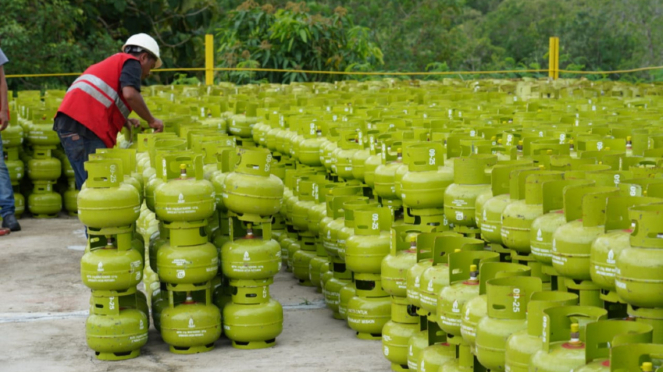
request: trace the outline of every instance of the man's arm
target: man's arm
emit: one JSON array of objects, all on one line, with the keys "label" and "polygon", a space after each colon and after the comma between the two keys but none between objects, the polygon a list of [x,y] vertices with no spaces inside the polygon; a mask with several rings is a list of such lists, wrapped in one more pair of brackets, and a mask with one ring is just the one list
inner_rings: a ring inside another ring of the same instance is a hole
[{"label": "man's arm", "polygon": [[4,71],[4,67],[0,65],[0,131],[5,130],[9,123],[9,113],[8,92],[8,88],[6,80]]},{"label": "man's arm", "polygon": [[150,111],[146,105],[142,96],[134,87],[128,86],[122,87],[122,94],[129,104],[132,110],[136,112],[142,119],[146,121],[151,128],[155,129],[155,132],[161,132],[163,129],[163,123],[161,120],[154,118]]}]

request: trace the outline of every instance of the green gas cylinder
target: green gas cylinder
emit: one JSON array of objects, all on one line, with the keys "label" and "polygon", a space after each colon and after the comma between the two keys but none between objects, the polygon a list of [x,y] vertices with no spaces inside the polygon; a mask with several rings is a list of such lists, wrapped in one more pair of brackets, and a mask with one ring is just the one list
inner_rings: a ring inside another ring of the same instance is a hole
[{"label": "green gas cylinder", "polygon": [[309,269],[311,260],[317,256],[316,249],[315,239],[308,231],[300,234],[302,239],[299,244],[300,249],[299,249],[294,252],[290,250],[289,254],[292,258],[292,263],[293,273],[296,279],[298,279],[300,285],[307,286],[315,286],[310,280],[310,273]]},{"label": "green gas cylinder", "polygon": [[475,155],[470,157],[456,158],[454,164],[454,183],[448,186],[445,191],[444,196],[445,214],[450,223],[461,226],[473,227],[476,226],[475,210],[475,203],[477,196],[490,188],[490,177],[486,175],[486,167],[490,167],[496,163],[498,157],[490,155]]},{"label": "green gas cylinder", "polygon": [[391,235],[390,254],[383,258],[381,265],[381,280],[383,288],[388,294],[398,297],[407,297],[407,272],[412,266],[416,264],[417,250],[417,235],[421,232],[429,232],[435,229],[431,226],[414,226],[400,225],[402,226],[392,226]]},{"label": "green gas cylinder", "polygon": [[[333,313],[333,317],[336,319],[342,319],[339,313],[340,292],[343,287],[352,281],[352,272],[346,268],[345,264],[335,257],[332,261],[332,267],[333,275],[324,284],[324,288],[323,292],[325,296],[325,301],[326,305]],[[324,281],[324,274],[323,279]]]},{"label": "green gas cylinder", "polygon": [[173,223],[164,225],[170,230],[168,243],[163,244],[157,251],[157,273],[162,281],[173,284],[191,284],[202,283],[210,280],[216,276],[219,266],[218,262],[219,258],[216,247],[207,241],[207,236],[201,233],[205,222],[201,221],[194,223]]},{"label": "green gas cylinder", "polygon": [[473,354],[472,354],[470,346],[461,344],[462,345],[458,345],[457,359],[448,361],[440,366],[437,372],[473,372],[476,370],[475,363],[475,359]]},{"label": "green gas cylinder", "polygon": [[628,305],[627,311],[628,315],[628,318],[636,321],[650,325],[653,327],[653,342],[659,344],[663,344],[663,309],[657,308],[640,308]]},{"label": "green gas cylinder", "polygon": [[348,302],[347,309],[347,318],[348,326],[355,331],[359,339],[370,340],[380,340],[382,337],[382,330],[386,323],[390,320],[391,314],[391,301],[390,297],[363,297],[355,296]]},{"label": "green gas cylinder", "polygon": [[360,199],[345,201],[342,206],[344,216],[342,225],[331,226],[336,228],[332,232],[332,237],[335,237],[336,241],[336,251],[337,255],[341,260],[345,260],[345,253],[347,245],[347,241],[354,235],[354,229],[355,225],[354,218],[354,211],[360,208],[369,207],[377,207],[377,202],[371,202],[365,198]]},{"label": "green gas cylinder", "polygon": [[283,197],[284,185],[280,179],[270,173],[270,169],[272,157],[271,153],[265,149],[239,149],[239,155],[240,159],[233,172],[226,177],[224,185],[224,202],[230,211],[242,214],[250,214],[262,216],[269,216],[278,212],[281,207],[281,201]]},{"label": "green gas cylinder", "polygon": [[34,181],[34,190],[28,197],[28,208],[35,218],[55,218],[62,208],[62,199],[61,195],[53,191],[53,181]]},{"label": "green gas cylinder", "polygon": [[[610,359],[611,349],[625,344],[650,343],[652,339],[652,330],[651,326],[636,323],[628,321],[614,321],[600,320],[586,325],[585,361],[585,365],[574,370],[580,372],[610,372],[611,357]],[[604,347],[604,345],[609,345],[609,347]]]},{"label": "green gas cylinder", "polygon": [[128,244],[122,244],[118,247],[111,239],[107,239],[107,244],[100,247],[92,247],[89,251],[85,253],[81,259],[81,279],[86,286],[94,290],[119,291],[136,286],[142,280],[143,265],[143,261],[140,254]]},{"label": "green gas cylinder", "polygon": [[480,266],[481,274],[479,278],[479,295],[471,299],[464,304],[461,310],[462,315],[460,325],[460,332],[464,342],[474,350],[478,324],[488,313],[488,297],[486,294],[486,281],[496,278],[504,278],[514,276],[529,276],[532,270],[528,266],[507,262],[485,262]]},{"label": "green gas cylinder", "polygon": [[23,214],[25,210],[25,198],[15,187],[14,192],[14,198],[15,214],[17,218],[20,218]]},{"label": "green gas cylinder", "polygon": [[560,306],[544,309],[544,327],[542,341],[542,349],[538,351],[531,357],[529,371],[546,372],[567,372],[585,365],[585,324],[604,318],[607,314],[605,310],[596,307],[578,306]]},{"label": "green gas cylinder", "polygon": [[520,181],[520,177],[538,172],[540,168],[535,168],[531,166],[521,166],[508,164],[503,166],[498,165],[492,170],[491,180],[493,192],[493,197],[485,202],[481,209],[481,214],[476,217],[481,220],[482,237],[490,243],[503,244],[502,219],[502,214],[506,207],[520,198],[524,196],[524,188]]},{"label": "green gas cylinder", "polygon": [[148,248],[150,264],[150,267],[156,274],[157,270],[157,255],[160,248],[166,244],[168,244],[169,238],[169,230],[165,228],[163,222],[159,222],[159,226],[158,228],[159,234],[157,234],[152,238],[150,240]]},{"label": "green gas cylinder", "polygon": [[428,142],[426,143],[411,145],[406,148],[410,161],[407,169],[407,173],[403,175],[400,182],[401,186],[401,196],[404,206],[414,208],[444,208],[444,200],[439,197],[453,181],[453,173],[440,171],[440,169],[449,169],[444,167],[444,151],[443,146],[439,143]]},{"label": "green gas cylinder", "polygon": [[136,294],[131,294],[126,297],[132,298],[133,306],[120,306],[120,301],[127,305],[128,301],[115,297],[93,297],[94,306],[91,307],[92,311],[86,321],[86,338],[88,346],[95,352],[95,356],[101,360],[122,360],[134,358],[140,355],[140,348],[145,345],[148,339],[148,331],[149,325],[146,313],[138,309]]},{"label": "green gas cylinder", "polygon": [[391,216],[390,211],[386,208],[370,208],[369,206],[354,210],[354,234],[348,238],[346,242],[345,261],[348,269],[356,274],[373,274],[377,275],[377,280],[380,280],[380,274],[382,259],[389,254],[390,249],[391,235],[387,231],[391,225]]},{"label": "green gas cylinder", "polygon": [[344,285],[341,289],[339,293],[339,299],[338,312],[341,319],[347,320],[347,313],[348,305],[351,299],[357,295],[357,290],[355,282],[349,282]]},{"label": "green gas cylinder", "polygon": [[591,247],[590,256],[590,275],[593,282],[602,289],[611,291],[615,291],[614,279],[616,266],[616,261],[622,251],[630,246],[630,236],[632,232],[628,209],[635,206],[663,201],[662,199],[655,198],[628,196],[609,197],[607,201],[606,211],[605,232],[594,240]]},{"label": "green gas cylinder", "polygon": [[203,220],[211,216],[215,210],[215,203],[214,188],[211,183],[203,178],[202,165],[202,155],[196,154],[192,155],[164,155],[165,163],[162,167],[162,178],[165,182],[159,185],[155,190],[155,213],[160,220],[172,222],[179,221],[194,221]]},{"label": "green gas cylinder", "polygon": [[56,158],[52,157],[51,150],[50,148],[35,148],[32,160],[31,158],[27,164],[28,176],[32,181],[55,181],[60,177],[62,170],[60,161]]},{"label": "green gas cylinder", "polygon": [[400,196],[396,194],[395,181],[395,175],[396,169],[402,165],[402,149],[398,148],[395,158],[390,154],[388,152],[386,148],[386,144],[383,143],[382,154],[382,164],[375,169],[374,182],[374,190],[376,195],[383,199],[398,199]]},{"label": "green gas cylinder", "polygon": [[129,225],[135,222],[140,213],[140,198],[138,192],[131,186],[120,182],[122,172],[120,160],[115,159],[107,160],[92,160],[85,163],[85,168],[88,173],[88,178],[78,197],[79,220],[88,227],[102,228]]},{"label": "green gas cylinder", "polygon": [[234,347],[240,349],[257,349],[271,347],[276,344],[276,337],[281,334],[283,326],[283,309],[279,302],[270,299],[266,302],[255,304],[244,304],[230,303],[226,305],[223,311],[224,325],[224,331],[226,336],[231,339]]},{"label": "green gas cylinder", "polygon": [[185,300],[180,304],[175,304],[172,291],[169,295],[169,306],[161,311],[161,335],[164,341],[170,345],[170,351],[177,354],[189,354],[205,352],[213,349],[215,341],[220,337],[222,331],[221,326],[221,314],[219,310],[211,301],[211,288],[207,288],[206,300],[198,303],[188,291]]},{"label": "green gas cylinder", "polygon": [[531,356],[542,348],[542,344],[541,335],[543,331],[543,326],[544,310],[551,307],[576,305],[578,301],[578,295],[570,293],[555,291],[543,291],[533,293],[527,306],[527,328],[513,333],[508,338],[506,343],[505,360],[505,371],[518,372],[527,372]]},{"label": "green gas cylinder", "polygon": [[482,319],[477,326],[476,335],[476,355],[478,360],[485,368],[495,371],[503,371],[505,367],[505,355],[507,339],[512,334],[526,328],[526,316],[525,312],[532,293],[542,290],[542,283],[540,278],[534,277],[509,277],[492,279],[486,283],[486,290],[488,303],[487,310],[487,316]]},{"label": "green gas cylinder", "polygon": [[[466,238],[459,234],[446,233],[450,235],[442,236],[438,236],[435,240],[432,252],[433,265],[425,270],[420,277],[420,283],[419,300],[421,309],[431,314],[431,317],[437,320],[438,314],[440,294],[450,285],[450,273],[452,269],[448,259],[456,252],[467,251],[479,251],[484,249],[484,242],[478,239]],[[486,259],[495,256],[489,252],[481,252],[486,254]],[[465,271],[459,268],[456,272],[460,273]]]},{"label": "green gas cylinder", "polygon": [[633,306],[649,308],[663,308],[663,302],[663,275],[660,269],[663,265],[663,258],[661,254],[663,246],[660,233],[663,222],[660,215],[663,210],[663,205],[657,204],[632,207],[629,211],[630,220],[634,223],[634,230],[630,238],[630,247],[623,250],[617,258],[615,284],[618,296],[623,300]]},{"label": "green gas cylinder", "polygon": [[221,255],[222,269],[225,276],[231,279],[262,279],[274,277],[280,270],[281,266],[281,249],[278,243],[273,240],[265,240],[254,236],[252,227],[249,223],[247,226],[247,235],[243,238],[228,242],[223,246]]},{"label": "green gas cylinder", "polygon": [[455,336],[461,336],[460,330],[463,305],[471,299],[479,295],[480,282],[479,281],[479,270],[481,262],[494,262],[499,261],[499,254],[493,252],[483,251],[472,251],[468,252],[456,252],[449,255],[449,286],[443,288],[439,294],[437,300],[437,325],[446,333]]},{"label": "green gas cylinder", "polygon": [[531,227],[534,220],[543,215],[543,183],[551,181],[562,180],[563,176],[563,172],[547,171],[542,171],[534,173],[520,172],[518,181],[521,190],[513,202],[506,206],[502,214],[502,242],[506,247],[522,254],[528,254],[532,251],[530,241],[532,234]]},{"label": "green gas cylinder", "polygon": [[610,365],[611,372],[625,372],[634,371],[651,372],[655,371],[660,372],[661,368],[660,356],[663,355],[663,345],[658,344],[642,343],[628,343],[611,348]]},{"label": "green gas cylinder", "polygon": [[[565,202],[572,203],[571,199],[564,199],[564,190],[568,187],[587,185],[592,185],[593,181],[581,180],[562,180],[560,181],[550,181],[544,182],[542,187],[543,201],[543,214],[533,220],[530,232],[530,242],[532,255],[540,262],[546,265],[552,266],[552,248],[553,234],[558,227],[566,223],[566,220],[564,212]],[[578,204],[579,201],[572,201]]]},{"label": "green gas cylinder", "polygon": [[257,111],[257,103],[253,102],[237,102],[235,114],[228,119],[229,124],[228,129],[229,134],[243,138],[252,138],[252,127],[258,122]]},{"label": "green gas cylinder", "polygon": [[321,146],[324,142],[324,139],[322,135],[322,129],[313,122],[311,122],[307,132],[305,130],[304,136],[304,140],[300,142],[298,153],[297,153],[299,162],[305,165],[312,166],[321,166],[322,164],[320,157],[320,150]]},{"label": "green gas cylinder", "polygon": [[77,202],[79,191],[75,187],[75,178],[68,178],[68,187],[63,196],[64,206],[67,211],[68,211],[69,215],[74,216],[78,214],[78,206]]},{"label": "green gas cylinder", "polygon": [[564,194],[565,200],[569,199],[576,202],[565,203],[565,216],[567,223],[557,228],[553,235],[552,258],[553,267],[561,276],[577,280],[590,280],[589,263],[591,245],[595,238],[604,232],[605,214],[605,208],[607,197],[619,195],[619,190],[613,187],[580,186],[566,189]]},{"label": "green gas cylinder", "polygon": [[353,179],[353,158],[356,152],[364,148],[363,133],[352,128],[344,128],[339,130],[338,149],[332,153],[332,164],[331,168],[332,172],[342,179],[347,180]]},{"label": "green gas cylinder", "polygon": [[417,371],[418,369],[420,357],[422,350],[428,346],[428,332],[425,326],[426,319],[422,317],[424,325],[419,324],[419,329],[421,330],[415,332],[410,338],[408,342],[408,348],[407,363],[409,371]]},{"label": "green gas cylinder", "polygon": [[374,188],[375,186],[375,172],[377,168],[382,164],[381,146],[376,140],[373,144],[369,143],[369,147],[370,155],[364,162],[364,176],[363,180],[369,187]]},{"label": "green gas cylinder", "polygon": [[357,180],[361,182],[365,182],[365,178],[366,160],[370,157],[372,153],[375,153],[376,140],[375,139],[376,133],[369,131],[366,137],[366,143],[363,144],[368,146],[367,147],[357,150],[354,154],[352,158],[352,173],[353,179]]}]

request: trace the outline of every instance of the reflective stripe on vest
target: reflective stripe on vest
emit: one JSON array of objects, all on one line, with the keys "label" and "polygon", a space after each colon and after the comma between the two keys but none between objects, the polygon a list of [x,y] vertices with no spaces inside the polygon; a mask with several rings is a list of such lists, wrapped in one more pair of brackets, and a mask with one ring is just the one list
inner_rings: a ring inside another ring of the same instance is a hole
[{"label": "reflective stripe on vest", "polygon": [[[130,112],[124,103],[120,98],[117,92],[101,79],[91,74],[85,74],[77,78],[67,91],[68,92],[75,89],[79,89],[98,101],[107,108],[113,103],[114,103],[121,113],[126,119],[129,116]],[[108,96],[112,98],[112,101],[91,86],[93,86],[97,88]]]}]

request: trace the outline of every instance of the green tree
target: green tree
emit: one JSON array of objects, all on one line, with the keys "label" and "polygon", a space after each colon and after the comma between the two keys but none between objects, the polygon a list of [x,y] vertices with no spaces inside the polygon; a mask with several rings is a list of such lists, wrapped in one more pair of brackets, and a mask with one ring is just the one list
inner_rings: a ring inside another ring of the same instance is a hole
[{"label": "green tree", "polygon": [[[370,40],[370,32],[366,27],[355,26],[347,15],[348,11],[344,8],[338,6],[330,16],[311,14],[306,3],[289,3],[283,8],[277,8],[271,5],[260,6],[255,2],[250,0],[245,2],[229,14],[220,24],[218,30],[219,47],[217,53],[219,67],[258,68],[329,71],[368,71],[383,63],[382,51]],[[279,82],[308,81],[330,81],[342,79],[340,75],[308,74],[297,72],[248,72],[240,71],[221,74],[222,78],[233,82],[244,83],[259,81]]]},{"label": "green tree", "polygon": [[[195,67],[204,65],[204,34],[211,30],[221,10],[216,0],[56,0],[49,1],[31,0],[13,0],[2,2],[0,14],[0,46],[12,63],[6,67],[7,74],[61,73],[82,72],[86,67],[120,51],[124,41],[132,34],[143,32],[154,36],[160,46],[165,67]],[[10,89],[65,88],[75,77],[66,78],[8,79]],[[175,78],[174,73],[160,73],[152,75],[151,82],[168,82]]]}]

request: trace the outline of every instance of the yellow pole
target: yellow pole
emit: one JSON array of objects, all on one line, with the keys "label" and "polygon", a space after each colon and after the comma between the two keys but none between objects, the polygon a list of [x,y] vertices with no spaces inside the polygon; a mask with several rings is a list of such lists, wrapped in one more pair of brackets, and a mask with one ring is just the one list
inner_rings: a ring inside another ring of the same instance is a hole
[{"label": "yellow pole", "polygon": [[214,36],[211,34],[206,34],[205,37],[205,85],[213,85],[214,83]]},{"label": "yellow pole", "polygon": [[555,77],[553,78],[558,79],[559,77],[559,50],[560,52],[559,45],[559,38],[555,36]]},{"label": "yellow pole", "polygon": [[549,42],[549,77],[553,79],[557,79],[559,75],[559,37],[550,37]]}]

